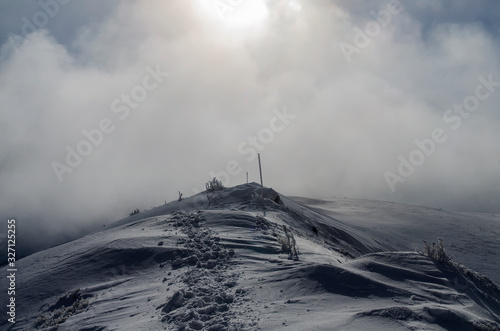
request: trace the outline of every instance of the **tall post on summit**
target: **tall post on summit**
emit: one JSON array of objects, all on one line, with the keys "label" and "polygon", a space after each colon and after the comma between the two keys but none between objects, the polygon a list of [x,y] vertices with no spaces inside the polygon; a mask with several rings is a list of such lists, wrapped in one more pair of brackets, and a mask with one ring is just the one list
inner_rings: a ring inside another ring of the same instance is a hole
[{"label": "tall post on summit", "polygon": [[263,184],[262,171],[261,164],[260,153],[258,153],[259,170],[260,174],[261,188],[261,192],[263,207],[265,210],[264,205],[264,189]]}]

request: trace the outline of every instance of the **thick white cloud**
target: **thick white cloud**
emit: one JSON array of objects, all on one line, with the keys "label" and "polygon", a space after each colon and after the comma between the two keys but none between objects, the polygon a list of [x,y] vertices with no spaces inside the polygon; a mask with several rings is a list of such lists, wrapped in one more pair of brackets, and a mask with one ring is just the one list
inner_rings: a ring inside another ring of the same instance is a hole
[{"label": "thick white cloud", "polygon": [[[265,183],[286,194],[313,196],[350,196],[425,204],[442,208],[497,211],[500,194],[498,189],[500,168],[498,103],[500,90],[494,92],[455,130],[442,119],[446,111],[475,93],[479,76],[499,81],[498,40],[487,25],[469,20],[438,20],[431,26],[422,18],[421,7],[407,6],[399,13],[347,62],[340,43],[355,45],[356,27],[364,29],[375,13],[388,8],[385,2],[367,6],[319,1],[303,3],[301,7],[287,5],[287,1],[270,2],[269,21],[255,29],[231,29],[205,15],[190,1],[157,1],[118,2],[97,19],[80,17],[73,3],[63,6],[47,27],[27,36],[6,39],[0,54],[0,189],[2,218],[16,216],[26,230],[69,233],[87,226],[123,217],[134,208],[147,208],[176,198],[178,189],[188,196],[195,190],[202,190],[211,173],[224,170],[231,160],[236,160],[242,170],[226,184],[235,185],[243,182],[247,170],[252,181],[258,181],[256,160],[248,161],[252,153],[238,153],[239,146],[248,151],[252,135],[267,140],[274,108],[297,116],[262,147]],[[448,138],[403,182],[396,184],[392,193],[383,175],[387,170],[397,174],[400,155],[407,159],[416,148],[415,140],[428,139],[435,128],[442,128]],[[66,163],[67,146],[75,150],[83,140],[89,140],[82,131],[97,129],[104,118],[112,128],[72,172],[63,174],[61,183],[52,169],[53,162]],[[133,94],[142,101],[128,103],[122,96]],[[435,17],[446,10],[433,7]],[[168,77],[160,73],[155,76],[150,71],[169,72]],[[79,27],[71,26],[72,16]]]}]

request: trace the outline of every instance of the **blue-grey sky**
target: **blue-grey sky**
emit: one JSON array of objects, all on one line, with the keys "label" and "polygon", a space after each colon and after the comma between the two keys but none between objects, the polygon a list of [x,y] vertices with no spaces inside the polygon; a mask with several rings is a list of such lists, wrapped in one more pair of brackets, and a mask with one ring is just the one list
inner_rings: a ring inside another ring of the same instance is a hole
[{"label": "blue-grey sky", "polygon": [[452,210],[500,212],[500,110],[500,1],[460,1],[204,0],[134,1],[2,0],[0,10],[0,218],[17,217],[26,236],[36,234],[31,243],[53,243],[53,234],[70,237],[90,226],[122,218],[135,208],[143,209],[176,199],[179,190],[186,196],[204,189],[204,183],[213,176],[219,176],[228,187],[243,183],[247,171],[251,181],[258,181],[257,150],[262,156],[265,184],[285,194],[315,197],[343,196],[396,201]]}]

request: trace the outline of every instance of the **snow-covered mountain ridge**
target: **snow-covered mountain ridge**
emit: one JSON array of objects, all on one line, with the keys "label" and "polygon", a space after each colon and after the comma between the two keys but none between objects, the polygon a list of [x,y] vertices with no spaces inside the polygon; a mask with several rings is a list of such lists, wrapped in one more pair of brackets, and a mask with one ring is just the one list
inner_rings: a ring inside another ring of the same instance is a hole
[{"label": "snow-covered mountain ridge", "polygon": [[[32,255],[18,261],[16,325],[1,319],[0,328],[7,330],[209,330],[396,330],[500,330],[500,288],[485,277],[467,268],[460,269],[433,261],[427,257],[412,251],[393,251],[405,246],[396,240],[398,223],[391,228],[392,220],[379,218],[369,227],[370,218],[363,214],[366,206],[360,207],[354,215],[347,210],[348,202],[289,199],[270,189],[265,190],[265,213],[258,195],[261,186],[251,183],[211,193],[205,193],[147,211],[124,219],[82,238]],[[290,239],[295,241],[299,251],[298,260],[288,254]],[[410,234],[401,234],[403,244],[409,244]],[[0,293],[1,302],[6,302],[6,293]],[[0,276],[5,280],[6,272],[2,269]],[[375,206],[373,216],[381,213]]]}]

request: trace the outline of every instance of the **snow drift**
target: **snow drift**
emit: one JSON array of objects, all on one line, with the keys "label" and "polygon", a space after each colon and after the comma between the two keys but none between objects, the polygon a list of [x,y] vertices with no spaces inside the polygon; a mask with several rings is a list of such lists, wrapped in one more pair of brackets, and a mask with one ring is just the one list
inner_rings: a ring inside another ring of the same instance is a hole
[{"label": "snow drift", "polygon": [[[5,330],[256,330],[363,330],[367,329],[408,330],[500,330],[500,288],[486,277],[462,265],[449,263],[440,263],[414,251],[395,251],[402,244],[389,239],[398,237],[388,223],[388,233],[333,217],[331,213],[340,212],[335,206],[319,207],[317,201],[292,200],[271,189],[265,189],[263,201],[259,196],[260,186],[253,183],[209,193],[203,193],[126,218],[80,239],[34,254],[18,261],[17,324],[11,324],[2,316],[0,327]],[[2,305],[7,301],[6,293],[0,293]],[[298,256],[291,254],[292,246],[298,251]],[[5,267],[0,273],[4,280],[6,276]]]}]

